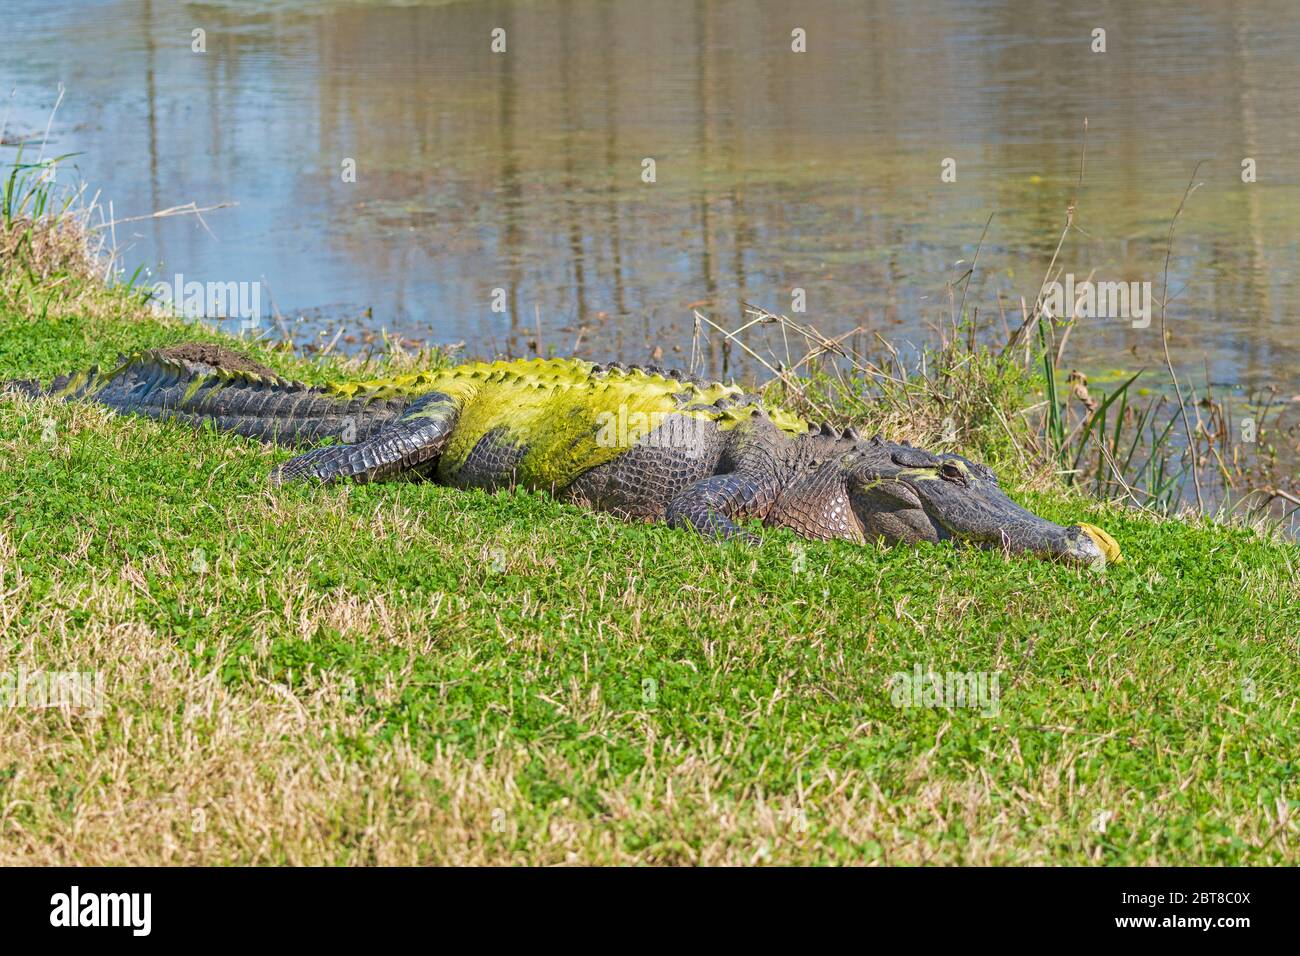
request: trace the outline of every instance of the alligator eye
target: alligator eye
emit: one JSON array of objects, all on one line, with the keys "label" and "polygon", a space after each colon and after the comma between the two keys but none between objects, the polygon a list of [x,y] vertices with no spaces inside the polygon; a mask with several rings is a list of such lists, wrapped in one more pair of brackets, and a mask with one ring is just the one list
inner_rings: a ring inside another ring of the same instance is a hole
[{"label": "alligator eye", "polygon": [[965,472],[955,464],[951,463],[945,463],[941,466],[940,473],[943,478],[961,484],[966,484],[968,479]]}]

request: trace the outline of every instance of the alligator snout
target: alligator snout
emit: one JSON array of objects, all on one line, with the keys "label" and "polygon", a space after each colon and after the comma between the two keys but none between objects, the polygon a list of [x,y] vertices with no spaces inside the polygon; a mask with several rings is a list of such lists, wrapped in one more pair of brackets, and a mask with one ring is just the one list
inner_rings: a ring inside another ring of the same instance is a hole
[{"label": "alligator snout", "polygon": [[1076,566],[1104,566],[1107,560],[1105,551],[1098,541],[1088,534],[1081,524],[1060,529],[1060,535],[1050,542],[1048,557]]},{"label": "alligator snout", "polygon": [[950,540],[984,548],[1031,555],[1076,566],[1101,567],[1121,560],[1119,546],[1108,533],[1090,524],[1058,525],[1027,510],[1004,494],[991,470],[953,454],[934,456],[907,447],[891,456],[892,469],[868,461],[857,483],[850,485],[850,500],[866,534],[893,541]]}]

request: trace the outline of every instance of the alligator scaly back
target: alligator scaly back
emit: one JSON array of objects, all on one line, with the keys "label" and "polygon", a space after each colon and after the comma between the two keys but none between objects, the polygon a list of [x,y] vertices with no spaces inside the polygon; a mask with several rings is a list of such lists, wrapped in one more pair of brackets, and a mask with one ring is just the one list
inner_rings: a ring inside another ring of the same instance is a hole
[{"label": "alligator scaly back", "polygon": [[[680,431],[688,423],[725,432],[750,419],[761,403],[736,384],[706,381],[652,366],[602,365],[570,357],[469,363],[387,379],[341,383],[325,386],[332,395],[373,398],[439,393],[448,396],[460,410],[456,426],[441,454],[440,475],[449,485],[478,486],[479,457],[511,457],[510,481],[530,488],[563,489],[583,473],[624,455],[635,441],[666,421],[675,421]],[[774,410],[771,419],[791,435],[806,433],[808,424],[784,410]]]}]

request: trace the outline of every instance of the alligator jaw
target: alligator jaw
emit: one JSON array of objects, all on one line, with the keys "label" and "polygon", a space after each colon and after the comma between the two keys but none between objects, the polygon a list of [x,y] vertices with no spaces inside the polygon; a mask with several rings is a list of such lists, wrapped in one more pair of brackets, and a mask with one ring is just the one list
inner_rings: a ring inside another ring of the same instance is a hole
[{"label": "alligator jaw", "polygon": [[[1041,518],[1012,504],[1019,514],[994,534],[966,533],[956,528],[946,529],[953,539],[984,548],[1029,555],[1078,567],[1102,568],[1111,560],[1109,551],[1085,527],[1081,525],[1061,526]],[[1113,553],[1118,557],[1118,545],[1107,535],[1113,547]]]},{"label": "alligator jaw", "polygon": [[[942,524],[950,537],[982,547],[1027,554],[1077,567],[1101,568],[1119,557],[1119,546],[1108,534],[1092,525],[1061,526],[1038,516],[1018,505],[995,487],[980,489],[982,501],[968,513],[955,518],[951,509],[946,509],[940,514],[931,514],[932,520]],[[996,533],[988,534],[989,520],[996,515]],[[962,517],[970,517],[970,524],[963,524]]]}]

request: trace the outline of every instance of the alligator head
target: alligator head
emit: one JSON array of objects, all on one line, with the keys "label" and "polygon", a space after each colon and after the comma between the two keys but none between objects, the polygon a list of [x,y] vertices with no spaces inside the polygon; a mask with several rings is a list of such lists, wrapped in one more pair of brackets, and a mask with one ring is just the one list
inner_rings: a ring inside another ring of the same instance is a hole
[{"label": "alligator head", "polygon": [[890,543],[952,540],[986,548],[1030,554],[1075,565],[1099,566],[1121,560],[1117,543],[1105,532],[1086,523],[1063,528],[1019,506],[1004,493],[990,468],[954,454],[935,455],[917,448],[874,440],[864,444],[844,462],[848,476],[847,489],[850,504],[868,539],[883,538]]}]

